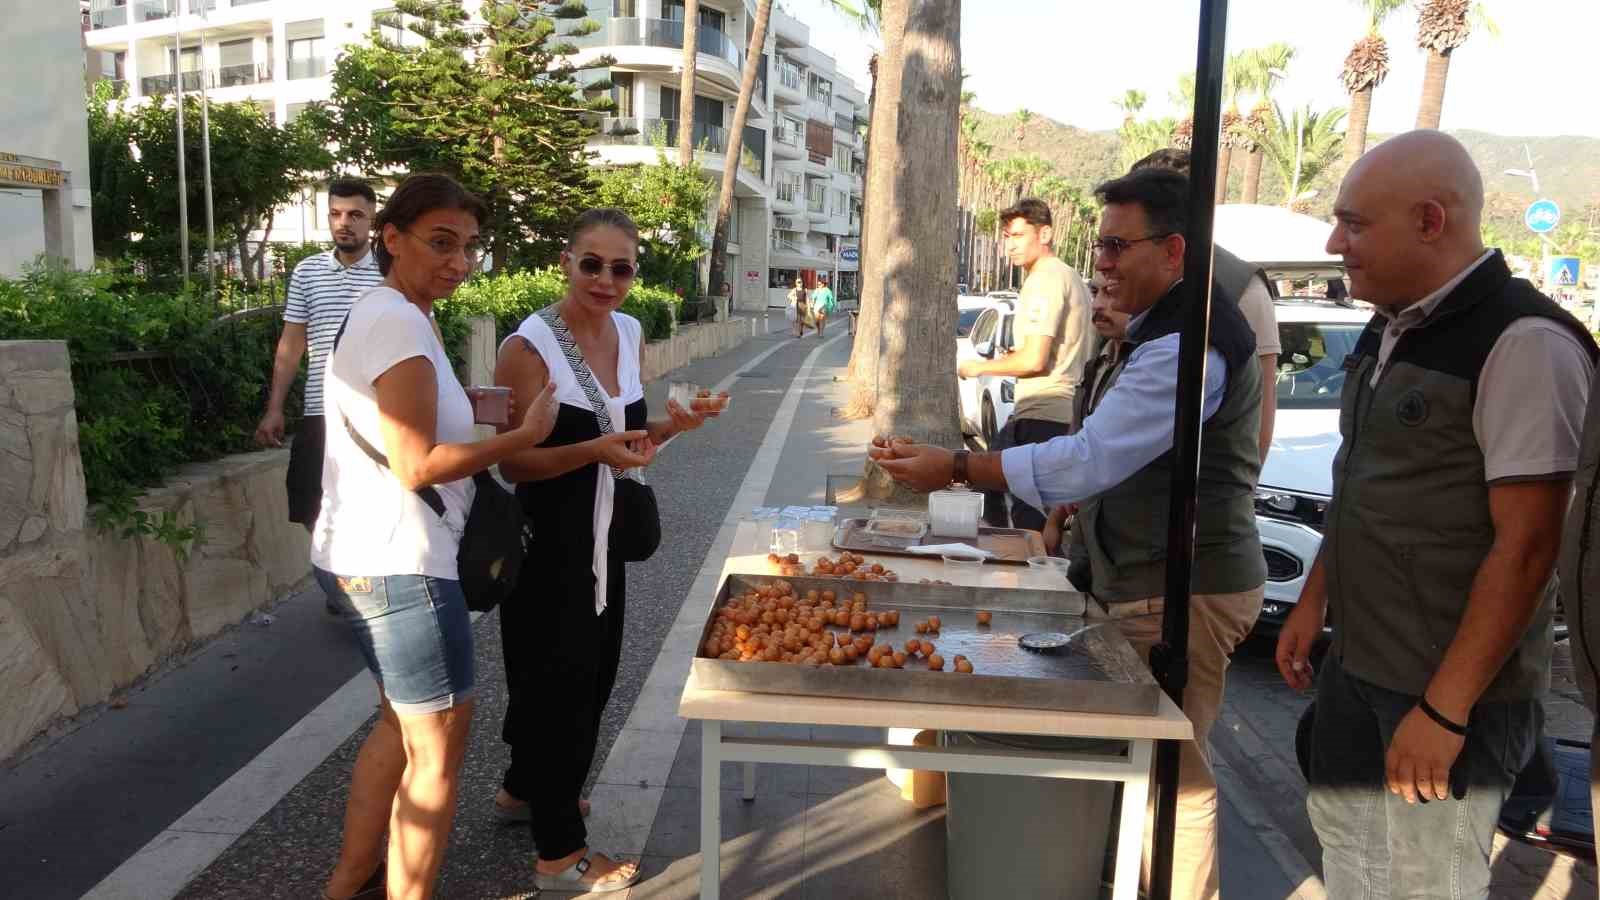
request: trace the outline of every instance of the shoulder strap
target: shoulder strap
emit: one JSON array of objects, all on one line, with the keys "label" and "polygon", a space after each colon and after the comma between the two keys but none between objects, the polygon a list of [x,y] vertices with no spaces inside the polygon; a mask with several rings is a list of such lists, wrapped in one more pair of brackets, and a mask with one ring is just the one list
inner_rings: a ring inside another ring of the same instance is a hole
[{"label": "shoulder strap", "polygon": [[[580,350],[575,340],[553,305],[546,307],[538,313],[551,330],[564,354],[579,385],[583,390],[596,416],[602,435],[614,433],[615,429],[610,416],[608,404],[604,400]],[[613,478],[627,478],[626,471],[612,466]]]},{"label": "shoulder strap", "polygon": [[[339,414],[347,433],[355,444],[371,459],[384,469],[392,469],[386,456],[356,431],[344,411],[340,407]],[[415,492],[426,505],[441,518],[446,517],[446,505],[438,491],[432,485],[419,488]],[[333,350],[336,352],[344,334],[348,319],[348,313],[336,335]]]}]

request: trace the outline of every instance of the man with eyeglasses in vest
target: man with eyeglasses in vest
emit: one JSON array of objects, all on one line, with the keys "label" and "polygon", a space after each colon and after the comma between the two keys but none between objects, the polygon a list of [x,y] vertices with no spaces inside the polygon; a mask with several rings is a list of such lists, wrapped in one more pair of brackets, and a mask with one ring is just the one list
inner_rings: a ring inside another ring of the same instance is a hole
[{"label": "man with eyeglasses in vest", "polygon": [[[1149,167],[1097,187],[1103,207],[1094,260],[1102,297],[1128,317],[1124,347],[1111,373],[1096,384],[1103,392],[1077,432],[1041,442],[984,454],[897,442],[868,452],[898,482],[926,492],[956,481],[984,489],[1006,489],[1037,509],[1078,503],[1077,521],[1088,553],[1095,615],[1111,619],[1143,659],[1160,639],[1166,581],[1167,523],[1174,465],[1174,407],[1186,293],[1182,290],[1190,183],[1181,172]],[[1266,570],[1254,516],[1254,491],[1260,470],[1259,429],[1262,381],[1253,331],[1235,303],[1213,301],[1206,361],[1196,551],[1193,565],[1188,683],[1183,694],[1183,711],[1193,724],[1196,739],[1183,745],[1179,771],[1172,897],[1188,899],[1217,897],[1217,791],[1206,739],[1220,711],[1229,655],[1248,634],[1261,610]]]},{"label": "man with eyeglasses in vest", "polygon": [[1513,278],[1501,252],[1483,247],[1480,225],[1485,193],[1477,165],[1458,141],[1437,131],[1415,131],[1384,141],[1355,163],[1341,184],[1328,251],[1344,257],[1353,297],[1372,303],[1378,311],[1343,365],[1340,448],[1333,464],[1333,493],[1321,551],[1280,637],[1275,661],[1288,684],[1300,690],[1313,687],[1310,650],[1329,621],[1335,633],[1315,681],[1317,697],[1311,732],[1308,811],[1323,848],[1324,879],[1331,897],[1484,898],[1489,894],[1491,847],[1502,805],[1535,747],[1542,723],[1541,698],[1549,687],[1552,646],[1553,571],[1577,462],[1589,385],[1600,350],[1582,325],[1522,279]]}]

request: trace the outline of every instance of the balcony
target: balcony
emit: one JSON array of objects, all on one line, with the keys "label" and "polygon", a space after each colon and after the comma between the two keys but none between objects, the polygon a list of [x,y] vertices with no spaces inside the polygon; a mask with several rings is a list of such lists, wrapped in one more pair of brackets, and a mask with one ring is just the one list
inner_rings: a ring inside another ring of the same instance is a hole
[{"label": "balcony", "polygon": [[248,85],[273,81],[273,73],[271,63],[247,63],[221,67],[212,71],[212,75],[210,83],[212,87],[223,88]]},{"label": "balcony", "polygon": [[[140,79],[141,94],[145,96],[162,96],[173,93],[178,76],[170,74],[145,76]],[[200,71],[186,71],[181,74],[181,85],[184,92],[199,91],[202,86],[204,73]]]},{"label": "balcony", "polygon": [[[679,122],[674,119],[629,117],[621,118],[609,117],[601,120],[600,128],[593,141],[597,145],[650,146],[660,143],[669,148],[678,146]],[[724,128],[704,123],[694,123],[693,138],[697,150],[715,153],[724,153],[727,145],[727,133]]]},{"label": "balcony", "polygon": [[[569,39],[573,45],[582,48],[621,46],[642,46],[682,49],[684,39],[682,22],[660,19],[628,18],[610,18],[595,33],[581,37]],[[743,55],[730,38],[715,30],[702,27],[697,30],[697,41],[699,52],[727,63],[737,71],[742,70]]]},{"label": "balcony", "polygon": [[776,101],[787,105],[799,105],[805,101],[805,80],[798,66],[785,60],[781,60],[777,67],[777,78],[775,96]]},{"label": "balcony", "polygon": [[774,156],[792,159],[800,159],[805,157],[806,152],[802,144],[800,135],[796,129],[789,127],[781,126],[772,130]]},{"label": "balcony", "polygon": [[780,183],[776,186],[774,198],[774,207],[793,212],[799,212],[804,194],[803,186],[797,182]]},{"label": "balcony", "polygon": [[825,195],[808,197],[807,208],[808,218],[814,222],[825,222],[829,217]]},{"label": "balcony", "polygon": [[91,6],[90,15],[91,29],[95,30],[118,27],[128,24],[129,18],[129,7],[125,5],[102,5],[98,3]]},{"label": "balcony", "polygon": [[292,58],[287,61],[287,78],[291,80],[306,79],[321,77],[327,73],[326,60],[320,56]]}]

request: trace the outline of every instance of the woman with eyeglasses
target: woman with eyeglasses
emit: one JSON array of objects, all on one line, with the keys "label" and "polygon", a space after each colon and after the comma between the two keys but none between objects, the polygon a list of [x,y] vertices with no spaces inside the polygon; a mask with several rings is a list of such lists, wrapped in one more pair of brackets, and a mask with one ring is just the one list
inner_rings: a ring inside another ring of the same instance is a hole
[{"label": "woman with eyeglasses", "polygon": [[516,593],[501,606],[501,628],[510,699],[501,736],[511,746],[511,762],[495,801],[495,812],[503,821],[529,821],[536,849],[535,882],[540,889],[597,893],[622,890],[639,880],[638,863],[617,861],[589,847],[581,792],[594,757],[600,721],[614,683],[622,649],[625,573],[621,540],[642,510],[625,499],[633,495],[619,479],[651,462],[658,447],[674,435],[700,427],[710,413],[694,413],[669,399],[666,418],[649,419],[640,373],[642,343],[640,322],[619,311],[636,275],[639,234],[634,222],[619,209],[594,209],[579,217],[560,260],[569,285],[561,302],[528,317],[500,347],[495,381],[526,397],[554,385],[560,408],[553,432],[536,448],[522,451],[501,464],[501,475],[514,483],[534,532]]},{"label": "woman with eyeglasses", "polygon": [[[355,897],[430,898],[449,838],[471,716],[475,682],[472,634],[457,567],[459,543],[474,493],[472,475],[544,440],[556,422],[555,392],[534,390],[517,427],[486,440],[476,439],[473,407],[455,375],[430,319],[434,302],[451,295],[477,264],[485,208],[481,201],[445,175],[413,175],[402,182],[375,221],[374,249],[383,281],[354,302],[326,366],[326,411],[329,421],[323,467],[323,498],[310,553],[317,581],[348,622],[381,690],[381,715],[359,752],[352,777],[339,862],[323,892],[331,900]],[[385,878],[384,831],[389,835]]]}]

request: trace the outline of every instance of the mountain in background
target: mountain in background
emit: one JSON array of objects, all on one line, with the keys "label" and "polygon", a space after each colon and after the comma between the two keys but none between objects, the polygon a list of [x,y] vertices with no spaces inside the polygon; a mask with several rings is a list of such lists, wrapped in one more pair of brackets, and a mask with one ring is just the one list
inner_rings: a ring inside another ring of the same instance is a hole
[{"label": "mountain in background", "polygon": [[[1561,204],[1564,221],[1587,220],[1591,229],[1600,227],[1600,138],[1569,136],[1527,138],[1495,135],[1479,131],[1451,131],[1466,146],[1483,173],[1487,198],[1486,219],[1501,227],[1521,227],[1522,213],[1535,197],[1530,180],[1504,174],[1506,169],[1526,169],[1525,144],[1532,153],[1544,196]],[[1016,117],[974,108],[980,139],[994,145],[996,157],[1003,159],[1018,155],[1037,155],[1051,162],[1057,174],[1086,189],[1120,174],[1120,138],[1115,131],[1088,131],[1036,114],[1018,139]],[[1311,186],[1319,191],[1311,204],[1311,214],[1326,218],[1330,214],[1341,172],[1332,172]],[[1287,189],[1269,162],[1262,175],[1261,203],[1281,204]],[[1230,198],[1237,201],[1243,177],[1243,159],[1236,153],[1230,181]],[[1369,144],[1374,145],[1387,135],[1374,135]]]}]

